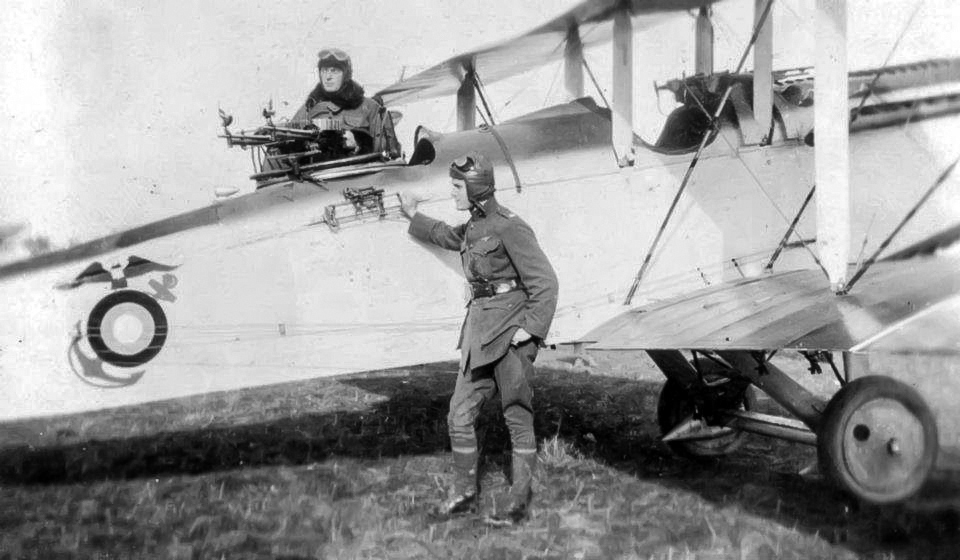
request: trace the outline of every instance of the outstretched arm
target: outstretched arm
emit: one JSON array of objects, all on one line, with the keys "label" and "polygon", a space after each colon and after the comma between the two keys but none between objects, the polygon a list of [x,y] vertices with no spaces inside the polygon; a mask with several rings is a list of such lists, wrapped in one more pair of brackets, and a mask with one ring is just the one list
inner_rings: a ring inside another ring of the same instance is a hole
[{"label": "outstretched arm", "polygon": [[405,192],[400,192],[401,210],[411,221],[408,233],[419,240],[430,243],[446,249],[459,251],[464,238],[466,223],[458,226],[451,226],[443,222],[420,213],[417,208],[420,201],[417,197]]}]

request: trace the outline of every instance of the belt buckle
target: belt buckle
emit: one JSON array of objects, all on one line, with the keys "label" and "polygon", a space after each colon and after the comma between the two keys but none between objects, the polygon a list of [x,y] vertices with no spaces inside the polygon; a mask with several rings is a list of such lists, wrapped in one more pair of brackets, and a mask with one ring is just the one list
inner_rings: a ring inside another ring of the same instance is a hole
[{"label": "belt buckle", "polygon": [[518,288],[518,284],[516,280],[511,279],[511,280],[504,282],[497,283],[493,285],[494,291],[497,295],[511,292]]},{"label": "belt buckle", "polygon": [[466,287],[466,294],[468,301],[479,298],[488,297],[493,295],[490,284],[478,282],[467,282]]}]

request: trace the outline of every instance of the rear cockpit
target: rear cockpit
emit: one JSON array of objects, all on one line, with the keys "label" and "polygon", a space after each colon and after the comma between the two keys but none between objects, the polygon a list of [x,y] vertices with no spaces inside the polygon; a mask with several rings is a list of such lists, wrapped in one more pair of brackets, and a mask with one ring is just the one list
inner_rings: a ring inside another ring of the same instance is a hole
[{"label": "rear cockpit", "polygon": [[[731,127],[737,131],[742,146],[759,145],[789,141],[801,141],[813,145],[815,77],[811,67],[775,72],[772,77],[773,122],[770,130],[764,130],[753,116],[753,74],[727,74],[699,75],[670,81],[657,89],[671,92],[680,105],[669,114],[654,142],[645,142],[647,148],[661,153],[676,154],[696,151],[727,88],[731,88],[729,100],[721,115],[721,127]],[[960,111],[960,59],[943,59],[860,71],[850,73],[849,85],[851,116],[851,131],[901,124],[910,121]]]},{"label": "rear cockpit", "polygon": [[[813,97],[813,80],[805,69],[781,73],[774,81],[774,121],[771,129],[763,130],[753,116],[753,76],[749,74],[732,75],[728,74],[701,75],[670,81],[658,89],[670,91],[680,105],[669,114],[654,142],[646,144],[649,149],[666,154],[679,154],[697,151],[704,134],[711,128],[711,120],[723,99],[725,91],[730,88],[729,97],[720,115],[720,126],[732,129],[738,133],[740,145],[757,145],[793,139],[802,139],[813,127],[812,101]],[[715,137],[709,139],[708,144],[714,141]]]}]

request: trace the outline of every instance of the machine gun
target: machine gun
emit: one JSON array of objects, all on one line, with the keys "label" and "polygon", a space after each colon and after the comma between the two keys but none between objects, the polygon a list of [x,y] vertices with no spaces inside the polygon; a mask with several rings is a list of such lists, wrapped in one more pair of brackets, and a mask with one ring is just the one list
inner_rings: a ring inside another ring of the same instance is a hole
[{"label": "machine gun", "polygon": [[[295,180],[310,180],[306,174],[330,168],[363,163],[388,161],[391,155],[383,153],[366,153],[354,156],[354,147],[347,147],[342,121],[334,119],[325,119],[302,127],[278,126],[273,123],[273,111],[269,107],[262,112],[267,123],[251,133],[244,132],[232,133],[228,127],[233,123],[233,118],[220,109],[220,115],[224,132],[220,137],[226,139],[229,146],[251,147],[255,173],[250,177],[258,182],[258,186],[264,186],[284,177],[289,177]],[[362,132],[352,131],[357,142],[361,143],[367,138]]]}]

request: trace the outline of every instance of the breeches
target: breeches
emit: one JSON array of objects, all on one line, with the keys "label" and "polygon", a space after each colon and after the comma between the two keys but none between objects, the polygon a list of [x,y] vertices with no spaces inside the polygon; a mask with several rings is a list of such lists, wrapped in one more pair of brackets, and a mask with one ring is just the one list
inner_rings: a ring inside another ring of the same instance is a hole
[{"label": "breeches", "polygon": [[538,352],[536,340],[531,340],[517,347],[511,346],[503,357],[491,364],[474,369],[469,368],[458,376],[448,415],[448,426],[452,449],[456,452],[467,453],[477,450],[475,426],[477,417],[485,401],[499,392],[505,421],[510,433],[514,452],[530,452],[536,450],[533,426],[532,391],[528,381],[534,370],[533,364]]}]

